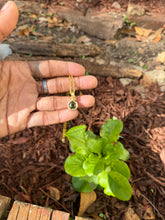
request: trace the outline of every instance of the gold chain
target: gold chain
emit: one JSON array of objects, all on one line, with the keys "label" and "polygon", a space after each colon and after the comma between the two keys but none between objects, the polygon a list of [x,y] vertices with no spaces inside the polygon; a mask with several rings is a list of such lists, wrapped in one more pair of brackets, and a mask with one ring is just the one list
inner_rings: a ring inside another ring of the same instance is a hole
[{"label": "gold chain", "polygon": [[75,101],[75,87],[74,80],[73,76],[69,75],[69,82],[70,94],[73,100],[74,99]]},{"label": "gold chain", "polygon": [[[76,102],[75,89],[74,79],[73,76],[69,75],[69,87],[70,97],[70,101],[68,103],[68,109],[72,110],[76,110],[78,106],[78,103]],[[62,142],[65,143],[65,135],[67,127],[67,122],[64,122],[63,125],[63,129]]]}]

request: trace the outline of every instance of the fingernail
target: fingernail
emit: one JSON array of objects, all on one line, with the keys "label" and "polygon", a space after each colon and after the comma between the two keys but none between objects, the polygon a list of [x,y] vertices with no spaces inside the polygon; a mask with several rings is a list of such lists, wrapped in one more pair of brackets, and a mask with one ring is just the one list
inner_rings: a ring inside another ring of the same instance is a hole
[{"label": "fingernail", "polygon": [[12,1],[8,1],[2,8],[1,11],[4,11],[10,6],[11,2]]}]

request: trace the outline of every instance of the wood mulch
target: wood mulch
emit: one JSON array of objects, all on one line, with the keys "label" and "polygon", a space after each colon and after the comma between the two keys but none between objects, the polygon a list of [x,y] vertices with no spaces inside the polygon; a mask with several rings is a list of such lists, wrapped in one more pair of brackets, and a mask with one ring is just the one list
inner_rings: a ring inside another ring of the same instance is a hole
[{"label": "wood mulch", "polygon": [[[69,123],[67,127],[83,124],[85,124],[96,133],[98,133],[102,124],[109,118],[116,117],[122,120],[124,124],[121,141],[130,153],[130,158],[128,164],[131,170],[131,177],[130,182],[133,188],[133,195],[130,201],[123,202],[111,197],[106,196],[102,191],[96,191],[98,200],[87,210],[86,214],[93,217],[98,217],[99,213],[105,213],[107,219],[123,219],[128,207],[131,207],[138,215],[142,220],[149,207],[153,212],[156,220],[165,219],[165,168],[162,163],[165,162],[165,157],[160,157],[165,148],[165,138],[164,134],[165,130],[165,94],[161,92],[156,84],[144,90],[139,86],[134,85],[123,87],[118,80],[110,77],[98,77],[99,84],[97,88],[89,92],[85,91],[82,93],[90,93],[94,95],[96,99],[96,103],[92,108],[79,110],[79,117],[75,120]],[[77,215],[79,204],[79,194],[72,188],[71,179],[64,171],[64,161],[70,153],[68,143],[64,144],[61,142],[62,132],[62,124],[51,126],[35,128],[23,131],[9,137],[1,138],[0,143],[0,194],[11,197],[14,200],[24,201],[43,206],[48,206],[54,209],[61,210],[71,213],[71,217]],[[62,198],[57,202],[51,198],[49,188],[51,186],[58,188]]]}]

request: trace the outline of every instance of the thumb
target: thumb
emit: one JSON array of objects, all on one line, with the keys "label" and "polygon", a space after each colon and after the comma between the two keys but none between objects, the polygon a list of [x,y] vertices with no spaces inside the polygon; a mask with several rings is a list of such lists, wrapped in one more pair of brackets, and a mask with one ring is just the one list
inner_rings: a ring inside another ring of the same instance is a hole
[{"label": "thumb", "polygon": [[18,9],[16,5],[13,1],[8,1],[2,8],[0,11],[0,42],[6,38],[12,31],[15,27],[17,23],[19,14]]}]

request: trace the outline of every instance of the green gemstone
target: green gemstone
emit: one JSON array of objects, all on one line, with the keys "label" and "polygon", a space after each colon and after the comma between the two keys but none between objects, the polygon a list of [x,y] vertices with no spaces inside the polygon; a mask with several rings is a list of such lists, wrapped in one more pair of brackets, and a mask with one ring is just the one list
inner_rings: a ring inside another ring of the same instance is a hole
[{"label": "green gemstone", "polygon": [[76,110],[78,106],[77,102],[72,100],[68,103],[68,108],[72,110]]}]

